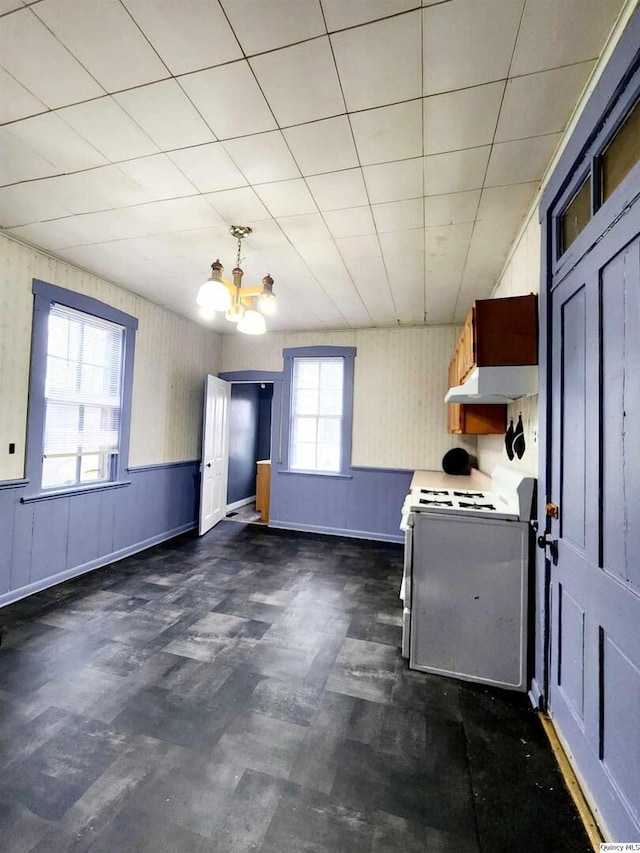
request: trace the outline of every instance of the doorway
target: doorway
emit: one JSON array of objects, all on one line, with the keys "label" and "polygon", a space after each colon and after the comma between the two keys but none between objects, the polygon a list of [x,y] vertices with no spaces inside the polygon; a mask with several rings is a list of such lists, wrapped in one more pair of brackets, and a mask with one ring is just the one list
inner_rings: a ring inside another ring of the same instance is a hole
[{"label": "doorway", "polygon": [[230,520],[253,523],[267,523],[268,513],[260,504],[256,507],[258,467],[271,464],[272,409],[274,388],[273,382],[232,382],[229,409],[229,459],[226,518]]}]

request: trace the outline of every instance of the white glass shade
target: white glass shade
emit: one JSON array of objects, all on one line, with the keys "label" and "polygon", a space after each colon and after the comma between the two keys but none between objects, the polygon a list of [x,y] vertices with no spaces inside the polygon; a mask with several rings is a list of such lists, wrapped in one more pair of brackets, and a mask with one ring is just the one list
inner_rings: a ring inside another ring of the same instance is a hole
[{"label": "white glass shade", "polygon": [[232,303],[232,297],[226,286],[221,282],[210,278],[201,285],[196,300],[198,305],[213,311],[227,311],[230,307]]},{"label": "white glass shade", "polygon": [[199,313],[203,320],[210,320],[214,318],[216,314],[216,310],[209,305],[201,305],[199,308]]},{"label": "white glass shade", "polygon": [[237,330],[246,334],[255,335],[265,334],[266,330],[266,323],[262,314],[254,310],[246,310],[242,319],[238,325]]},{"label": "white glass shade", "polygon": [[235,323],[239,323],[242,319],[244,315],[245,310],[243,305],[239,304],[232,304],[226,312],[225,319],[231,322]]},{"label": "white glass shade", "polygon": [[274,293],[264,292],[259,296],[258,303],[258,307],[261,313],[269,316],[274,314],[277,307],[277,302]]}]

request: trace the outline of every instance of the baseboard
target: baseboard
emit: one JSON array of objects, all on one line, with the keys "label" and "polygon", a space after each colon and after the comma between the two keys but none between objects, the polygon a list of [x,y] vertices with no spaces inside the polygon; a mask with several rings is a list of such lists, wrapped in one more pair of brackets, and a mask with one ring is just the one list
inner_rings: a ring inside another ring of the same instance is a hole
[{"label": "baseboard", "polygon": [[400,532],[397,534],[385,534],[374,531],[366,531],[335,528],[316,525],[308,525],[289,522],[281,522],[270,518],[269,523],[269,527],[286,530],[332,535],[344,537],[402,544],[404,543],[404,534]]},{"label": "baseboard", "polygon": [[226,511],[227,513],[243,506],[247,505],[256,501],[256,495],[254,495],[226,505]]},{"label": "baseboard", "polygon": [[66,581],[133,555],[196,528],[194,521],[176,528],[162,533],[80,565],[15,590],[6,593],[0,596],[0,608],[33,594],[37,593]]},{"label": "baseboard", "polygon": [[560,739],[551,719],[547,714],[540,712],[538,715],[555,757],[566,787],[575,805],[589,840],[595,853],[599,853],[601,845],[605,840],[587,800],[586,796],[573,768],[571,761]]}]

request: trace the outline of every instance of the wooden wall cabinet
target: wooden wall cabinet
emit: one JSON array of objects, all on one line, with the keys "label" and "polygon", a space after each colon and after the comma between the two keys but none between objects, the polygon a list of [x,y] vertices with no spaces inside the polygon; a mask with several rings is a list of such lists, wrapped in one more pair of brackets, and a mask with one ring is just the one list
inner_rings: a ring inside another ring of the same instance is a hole
[{"label": "wooden wall cabinet", "polygon": [[256,495],[256,510],[261,512],[261,522],[269,522],[270,502],[271,460],[263,460],[257,462]]},{"label": "wooden wall cabinet", "polygon": [[[537,364],[537,298],[534,294],[490,300],[478,300],[470,309],[459,337],[449,367],[448,379],[449,387],[461,385],[468,377],[475,367]],[[506,430],[506,406],[499,404],[464,404],[450,403],[448,407],[448,432],[456,434],[501,434]]]}]

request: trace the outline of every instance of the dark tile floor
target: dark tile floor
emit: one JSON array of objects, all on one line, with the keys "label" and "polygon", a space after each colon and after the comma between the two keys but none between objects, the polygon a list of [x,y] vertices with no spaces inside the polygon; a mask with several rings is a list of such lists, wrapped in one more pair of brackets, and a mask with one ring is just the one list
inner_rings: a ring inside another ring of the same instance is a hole
[{"label": "dark tile floor", "polygon": [[0,849],[5,853],[245,853],[440,853],[589,851],[589,845],[559,775],[538,721],[525,698],[409,671],[399,652],[401,549],[396,546],[278,531],[224,521],[203,539],[186,536],[0,610],[3,642],[0,654]]}]

